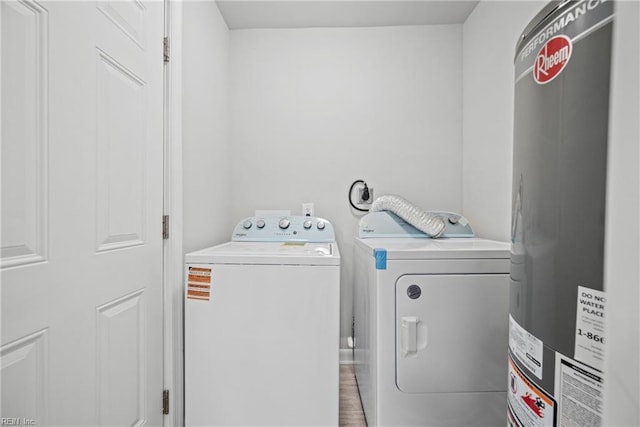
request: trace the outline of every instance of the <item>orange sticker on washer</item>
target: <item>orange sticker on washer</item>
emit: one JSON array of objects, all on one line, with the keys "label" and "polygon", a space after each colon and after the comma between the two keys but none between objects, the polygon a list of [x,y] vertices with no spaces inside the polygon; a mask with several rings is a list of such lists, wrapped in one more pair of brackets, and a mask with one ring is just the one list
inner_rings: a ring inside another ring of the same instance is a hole
[{"label": "orange sticker on washer", "polygon": [[210,301],[212,270],[210,267],[198,267],[190,266],[188,270],[187,281],[187,298],[189,299]]}]

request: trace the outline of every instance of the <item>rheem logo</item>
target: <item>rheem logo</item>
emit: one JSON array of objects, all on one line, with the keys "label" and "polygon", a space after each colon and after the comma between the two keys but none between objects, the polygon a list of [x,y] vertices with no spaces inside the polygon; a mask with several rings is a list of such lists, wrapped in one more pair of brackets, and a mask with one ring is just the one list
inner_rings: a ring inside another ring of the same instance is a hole
[{"label": "rheem logo", "polygon": [[545,84],[551,81],[560,74],[567,64],[570,58],[572,50],[572,45],[571,40],[566,36],[560,35],[550,39],[540,50],[536,57],[533,70],[533,76],[535,81],[539,84]]}]

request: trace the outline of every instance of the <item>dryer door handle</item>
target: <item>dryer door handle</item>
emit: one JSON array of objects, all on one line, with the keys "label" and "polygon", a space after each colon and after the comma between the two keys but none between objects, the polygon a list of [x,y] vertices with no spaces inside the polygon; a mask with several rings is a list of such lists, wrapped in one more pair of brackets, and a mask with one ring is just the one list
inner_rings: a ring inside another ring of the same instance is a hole
[{"label": "dryer door handle", "polygon": [[401,346],[403,357],[409,357],[417,355],[418,339],[418,327],[419,319],[416,317],[410,316],[412,317],[401,317]]}]

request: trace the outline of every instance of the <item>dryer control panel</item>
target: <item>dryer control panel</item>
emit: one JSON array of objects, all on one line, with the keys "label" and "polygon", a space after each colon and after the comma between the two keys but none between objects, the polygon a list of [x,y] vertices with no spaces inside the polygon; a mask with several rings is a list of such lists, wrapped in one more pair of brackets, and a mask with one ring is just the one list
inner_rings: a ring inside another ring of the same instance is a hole
[{"label": "dryer control panel", "polygon": [[235,226],[232,236],[232,241],[277,242],[320,242],[325,243],[335,242],[335,232],[331,223],[324,218],[304,216],[271,216],[257,217],[246,217]]},{"label": "dryer control panel", "polygon": [[[379,211],[370,213],[362,217],[359,223],[358,234],[358,238],[393,238],[397,237],[426,238],[430,237],[398,216],[391,212],[385,211]],[[432,211],[431,214],[442,217],[445,222],[445,229],[440,237],[447,238],[467,238],[474,237],[474,233],[467,219],[462,215],[450,212]]]}]

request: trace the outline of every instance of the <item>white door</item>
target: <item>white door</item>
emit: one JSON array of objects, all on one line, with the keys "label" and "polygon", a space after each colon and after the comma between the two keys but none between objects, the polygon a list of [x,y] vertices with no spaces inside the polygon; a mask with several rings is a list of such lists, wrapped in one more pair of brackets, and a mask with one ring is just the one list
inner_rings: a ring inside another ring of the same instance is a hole
[{"label": "white door", "polygon": [[24,425],[109,425],[162,424],[162,240],[163,64],[162,60],[163,2],[123,1],[118,2],[1,0],[1,118],[2,215],[1,222],[1,418]]},{"label": "white door", "polygon": [[461,274],[457,275],[403,275],[396,281],[396,384],[401,391],[407,393],[450,393],[504,391],[507,387],[504,379],[507,368],[505,355],[508,335],[509,274]]}]

